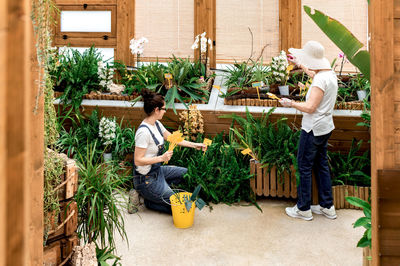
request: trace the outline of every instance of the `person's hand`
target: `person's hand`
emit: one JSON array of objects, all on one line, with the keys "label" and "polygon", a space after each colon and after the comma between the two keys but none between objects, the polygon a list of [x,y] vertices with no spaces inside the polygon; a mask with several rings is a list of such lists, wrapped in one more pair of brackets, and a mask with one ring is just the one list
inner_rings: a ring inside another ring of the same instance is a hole
[{"label": "person's hand", "polygon": [[300,64],[299,60],[294,56],[292,54],[288,54],[287,57],[288,61],[295,65],[295,66],[299,66]]},{"label": "person's hand", "polygon": [[173,154],[173,151],[168,151],[166,152],[162,155],[161,156],[162,161],[164,162],[168,162],[171,158]]},{"label": "person's hand", "polygon": [[207,149],[207,145],[206,145],[202,143],[193,143],[195,149],[205,151]]},{"label": "person's hand", "polygon": [[281,98],[283,99],[279,100],[280,104],[285,107],[291,107],[292,105],[292,100],[285,98]]}]

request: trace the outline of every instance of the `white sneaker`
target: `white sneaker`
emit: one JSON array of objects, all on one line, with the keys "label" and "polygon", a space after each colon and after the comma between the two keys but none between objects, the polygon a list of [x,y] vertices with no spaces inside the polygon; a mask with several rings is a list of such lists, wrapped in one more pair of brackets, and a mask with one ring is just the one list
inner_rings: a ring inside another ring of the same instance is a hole
[{"label": "white sneaker", "polygon": [[337,217],[336,210],[335,212],[335,207],[333,205],[328,209],[329,208],[324,208],[319,205],[311,205],[311,209],[312,213],[319,214],[321,214],[330,219],[336,219]]},{"label": "white sneaker", "polygon": [[295,207],[287,207],[285,210],[287,215],[294,218],[299,218],[308,221],[312,220],[313,218],[312,214],[311,209],[306,211],[302,211],[298,209],[297,205],[293,206]]}]

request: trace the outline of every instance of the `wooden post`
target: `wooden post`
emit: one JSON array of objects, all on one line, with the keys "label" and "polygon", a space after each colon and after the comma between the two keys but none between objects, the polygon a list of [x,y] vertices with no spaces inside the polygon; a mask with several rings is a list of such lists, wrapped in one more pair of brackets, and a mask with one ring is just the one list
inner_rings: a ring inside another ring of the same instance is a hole
[{"label": "wooden post", "polygon": [[371,56],[371,152],[371,194],[372,216],[372,259],[373,265],[380,265],[382,262],[381,251],[381,241],[385,242],[381,235],[379,227],[385,220],[380,221],[380,208],[382,208],[378,201],[378,191],[380,187],[377,171],[380,169],[400,169],[400,116],[399,112],[400,108],[400,80],[399,76],[400,48],[400,43],[396,34],[400,30],[399,15],[400,1],[370,1],[369,14],[369,27],[371,34],[370,50]]},{"label": "wooden post", "polygon": [[301,17],[301,13],[302,9],[301,0],[279,0],[279,20],[280,42],[280,50],[284,50],[287,51],[290,47],[301,48],[301,44],[302,30],[301,26],[302,22]]},{"label": "wooden post", "polygon": [[[206,32],[206,36],[213,41],[213,50],[209,50],[210,66],[212,67],[216,67],[216,46],[214,43],[216,44],[216,0],[194,0],[194,37],[201,33]],[[194,54],[194,58],[197,59],[198,57],[198,50],[195,50]]]},{"label": "wooden post", "polygon": [[135,0],[118,0],[117,3],[117,46],[115,55],[115,59],[120,60],[127,65],[134,66],[135,59],[133,55],[131,54],[129,46],[129,42],[135,35],[134,30],[135,32],[135,23],[134,25],[135,17]]},{"label": "wooden post", "polygon": [[6,223],[7,219],[6,212],[7,214],[6,206],[7,208],[6,199],[6,188],[7,182],[6,173],[6,166],[7,158],[5,150],[7,146],[6,137],[6,110],[7,112],[6,103],[6,90],[7,86],[6,79],[7,63],[6,59],[7,35],[7,5],[6,1],[0,1],[0,87],[0,152],[0,162],[0,235],[0,265],[6,265],[6,229],[7,231]]}]

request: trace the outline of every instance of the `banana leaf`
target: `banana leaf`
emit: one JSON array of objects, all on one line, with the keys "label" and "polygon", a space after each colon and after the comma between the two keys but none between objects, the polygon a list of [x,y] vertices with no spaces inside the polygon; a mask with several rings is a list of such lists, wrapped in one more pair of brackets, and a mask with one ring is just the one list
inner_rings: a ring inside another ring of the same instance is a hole
[{"label": "banana leaf", "polygon": [[304,10],[309,16],[334,44],[345,54],[349,61],[361,71],[368,80],[370,80],[370,56],[369,52],[365,50],[361,50],[363,44],[342,24],[338,21],[326,15],[322,12],[311,8],[308,6],[304,5]]}]

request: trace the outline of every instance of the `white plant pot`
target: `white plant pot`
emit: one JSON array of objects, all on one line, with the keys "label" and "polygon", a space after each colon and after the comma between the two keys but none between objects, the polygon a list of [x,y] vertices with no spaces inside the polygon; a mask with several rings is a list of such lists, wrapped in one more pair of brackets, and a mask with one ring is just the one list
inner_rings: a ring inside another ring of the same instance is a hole
[{"label": "white plant pot", "polygon": [[366,91],[364,90],[361,90],[357,91],[358,100],[362,101],[365,97],[366,99]]},{"label": "white plant pot", "polygon": [[280,94],[281,95],[289,95],[289,86],[287,85],[283,85],[285,86],[278,86]]},{"label": "white plant pot", "polygon": [[103,157],[105,162],[113,160],[112,159],[112,153],[103,153]]}]

